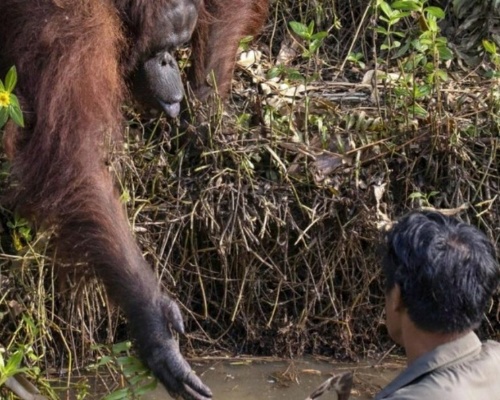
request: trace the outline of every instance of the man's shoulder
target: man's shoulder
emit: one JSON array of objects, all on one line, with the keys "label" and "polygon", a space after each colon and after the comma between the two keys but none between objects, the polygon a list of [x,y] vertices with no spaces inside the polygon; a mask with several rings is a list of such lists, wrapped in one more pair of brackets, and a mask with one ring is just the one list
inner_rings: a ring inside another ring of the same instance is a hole
[{"label": "man's shoulder", "polygon": [[401,388],[383,399],[386,400],[464,400],[477,399],[500,400],[500,385],[493,381],[483,382],[479,386],[471,377],[443,374],[433,373],[426,377],[420,381]]},{"label": "man's shoulder", "polygon": [[[416,381],[410,383],[400,388],[385,396],[378,396],[374,399],[393,400],[469,400],[472,398],[464,394],[462,388],[460,388],[458,384],[451,379],[452,375],[444,374],[442,372],[434,371],[421,377]],[[462,380],[460,377],[456,380]]]},{"label": "man's shoulder", "polygon": [[488,340],[482,343],[482,350],[485,351],[489,351],[493,352],[496,356],[499,356],[500,354],[500,343],[492,340]]},{"label": "man's shoulder", "polygon": [[444,365],[422,376],[418,380],[399,389],[384,399],[391,400],[415,400],[419,399],[460,400],[479,399],[500,400],[500,342],[488,341],[482,344],[481,349],[475,356],[467,357],[449,365]]},{"label": "man's shoulder", "polygon": [[[469,365],[471,369],[482,369],[487,368],[491,371],[498,377],[500,373],[500,343],[492,340],[487,340],[489,341],[482,342],[481,349],[479,353],[476,356],[469,360],[465,360],[464,365],[467,366]],[[460,366],[460,363],[457,365]]]}]

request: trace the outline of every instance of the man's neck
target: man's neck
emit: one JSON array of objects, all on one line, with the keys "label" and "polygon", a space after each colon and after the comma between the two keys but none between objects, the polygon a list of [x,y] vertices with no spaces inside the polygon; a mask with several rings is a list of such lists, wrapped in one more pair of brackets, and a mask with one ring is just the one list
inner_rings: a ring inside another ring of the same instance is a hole
[{"label": "man's neck", "polygon": [[407,358],[407,365],[412,364],[417,358],[441,345],[455,340],[468,334],[470,330],[465,332],[448,334],[444,333],[434,333],[422,330],[415,325],[409,318],[404,318],[402,333],[402,345],[404,346]]}]

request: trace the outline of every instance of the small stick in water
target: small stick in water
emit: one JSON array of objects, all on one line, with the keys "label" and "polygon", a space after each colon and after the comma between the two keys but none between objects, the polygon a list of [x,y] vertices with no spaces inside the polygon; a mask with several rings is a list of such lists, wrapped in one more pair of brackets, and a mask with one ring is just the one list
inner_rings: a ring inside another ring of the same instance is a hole
[{"label": "small stick in water", "polygon": [[314,392],[305,400],[314,400],[318,398],[328,391],[332,391],[334,396],[332,400],[348,400],[350,395],[353,383],[353,376],[352,372],[347,372],[342,374],[334,376],[328,379],[314,390]]}]

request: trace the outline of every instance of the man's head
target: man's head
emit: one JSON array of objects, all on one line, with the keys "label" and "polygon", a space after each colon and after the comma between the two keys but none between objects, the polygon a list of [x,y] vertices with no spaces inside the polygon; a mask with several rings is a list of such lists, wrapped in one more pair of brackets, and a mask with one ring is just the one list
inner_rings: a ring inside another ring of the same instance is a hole
[{"label": "man's head", "polygon": [[495,257],[495,249],[486,236],[475,227],[435,212],[414,212],[402,218],[387,234],[385,250],[382,266],[386,281],[387,304],[386,304],[389,334],[396,340],[398,333],[394,331],[393,316],[389,311],[394,292],[416,327],[427,332],[449,334],[466,332],[478,326],[486,306],[500,282],[500,270]]}]

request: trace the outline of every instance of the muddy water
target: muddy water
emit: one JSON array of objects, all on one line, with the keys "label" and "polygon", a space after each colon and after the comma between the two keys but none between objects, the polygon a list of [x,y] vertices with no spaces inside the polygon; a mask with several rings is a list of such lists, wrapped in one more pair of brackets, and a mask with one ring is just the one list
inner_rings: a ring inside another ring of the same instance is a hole
[{"label": "muddy water", "polygon": [[[247,360],[217,361],[198,363],[192,363],[194,369],[211,388],[214,395],[214,400],[304,400],[319,385],[335,373],[354,371],[354,387],[352,392],[351,399],[370,399],[399,373],[404,366],[401,361],[386,361],[382,364],[378,365],[369,362],[353,364],[331,363],[308,359],[303,359],[299,361],[251,361]],[[164,400],[170,398],[163,388],[159,388],[155,391],[142,398],[148,400]],[[324,400],[333,399],[332,394],[326,393],[319,399]]]}]

